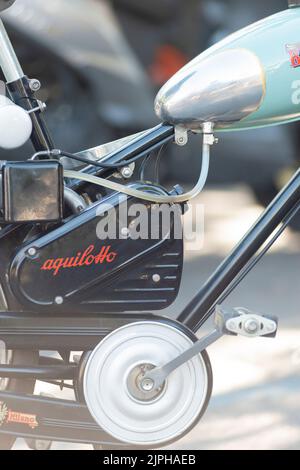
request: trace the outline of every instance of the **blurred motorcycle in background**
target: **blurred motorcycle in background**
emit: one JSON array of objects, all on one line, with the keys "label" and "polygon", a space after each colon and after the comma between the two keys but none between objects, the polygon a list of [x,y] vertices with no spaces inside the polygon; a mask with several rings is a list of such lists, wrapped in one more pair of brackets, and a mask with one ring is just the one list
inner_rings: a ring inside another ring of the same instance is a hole
[{"label": "blurred motorcycle in background", "polygon": [[[237,0],[152,0],[151,4],[137,0],[55,0],[44,2],[40,0],[19,0],[13,7],[5,12],[3,17],[16,46],[17,52],[30,76],[42,77],[43,91],[40,97],[48,106],[48,124],[58,146],[74,151],[124,136],[152,126],[157,122],[152,109],[153,98],[161,85],[194,56],[233,31],[285,7],[285,0],[275,0],[244,2]],[[284,181],[298,159],[297,146],[298,124],[237,133],[229,138],[224,137],[216,150],[217,157],[212,162],[213,167],[211,183],[234,183],[247,181],[261,204],[266,205]],[[198,162],[193,156],[198,150],[192,138],[187,149],[167,148],[172,167],[165,157],[160,173],[163,179],[172,180],[179,178],[184,182],[193,183],[194,175],[199,173]],[[20,160],[24,154],[23,147],[19,152]],[[183,157],[187,161],[187,165],[181,166]],[[90,112],[92,106],[97,109],[97,113]],[[6,151],[5,158],[10,158]]]}]

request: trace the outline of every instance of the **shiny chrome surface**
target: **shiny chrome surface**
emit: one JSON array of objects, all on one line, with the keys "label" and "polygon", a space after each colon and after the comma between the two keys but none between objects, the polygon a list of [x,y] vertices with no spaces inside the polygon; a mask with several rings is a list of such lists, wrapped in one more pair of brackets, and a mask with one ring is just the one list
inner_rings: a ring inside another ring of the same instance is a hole
[{"label": "shiny chrome surface", "polygon": [[142,131],[142,132],[135,134],[107,143],[101,145],[94,148],[82,151],[77,154],[96,161],[100,160],[108,155],[120,149],[124,146],[132,142],[137,138],[140,137],[148,131]]},{"label": "shiny chrome surface", "polygon": [[[96,147],[78,152],[77,155],[91,160],[98,161],[102,160],[106,162],[108,156],[112,153],[122,149],[122,147],[132,142],[137,138],[148,132],[143,130],[142,132],[132,135],[110,142],[100,145]],[[85,166],[85,165],[76,161],[66,157],[62,157],[61,161],[65,169],[72,169],[80,167]]]},{"label": "shiny chrome surface", "polygon": [[0,67],[2,70],[5,78],[8,83],[18,80],[24,76],[21,66],[18,60],[5,28],[1,19],[0,20]]},{"label": "shiny chrome surface", "polygon": [[210,56],[199,56],[175,75],[170,81],[166,83],[157,96],[155,103],[155,110],[158,117],[164,122],[175,125],[180,125],[193,130],[198,130],[204,122],[214,122],[216,128],[224,128],[228,125],[240,121],[258,109],[264,97],[265,87],[264,72],[257,56],[249,50],[236,48],[220,51]]}]

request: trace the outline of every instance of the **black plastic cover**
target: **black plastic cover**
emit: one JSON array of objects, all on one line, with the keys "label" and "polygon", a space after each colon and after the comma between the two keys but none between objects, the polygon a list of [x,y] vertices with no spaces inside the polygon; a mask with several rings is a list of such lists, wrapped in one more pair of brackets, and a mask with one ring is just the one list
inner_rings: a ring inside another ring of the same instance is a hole
[{"label": "black plastic cover", "polygon": [[3,178],[3,203],[4,221],[8,223],[39,222],[50,222],[60,220],[63,214],[63,170],[61,164],[57,161],[46,160],[42,161],[12,162],[6,162],[3,166],[2,170]]}]

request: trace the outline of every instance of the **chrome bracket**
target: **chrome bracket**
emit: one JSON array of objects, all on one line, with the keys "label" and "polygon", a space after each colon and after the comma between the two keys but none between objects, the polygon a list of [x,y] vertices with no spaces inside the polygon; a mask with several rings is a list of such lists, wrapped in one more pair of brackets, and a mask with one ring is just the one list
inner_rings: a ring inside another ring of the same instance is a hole
[{"label": "chrome bracket", "polygon": [[219,140],[215,137],[214,132],[214,123],[210,122],[205,122],[202,127],[203,139],[203,143],[207,145],[212,145],[217,144]]},{"label": "chrome bracket", "polygon": [[41,112],[41,113],[45,111],[47,107],[46,103],[43,102],[39,100],[37,100],[37,102],[38,106],[34,108],[27,111],[28,115],[29,114],[37,112]]},{"label": "chrome bracket", "polygon": [[175,143],[179,146],[185,146],[188,142],[188,130],[185,128],[181,126],[176,126],[175,129]]}]

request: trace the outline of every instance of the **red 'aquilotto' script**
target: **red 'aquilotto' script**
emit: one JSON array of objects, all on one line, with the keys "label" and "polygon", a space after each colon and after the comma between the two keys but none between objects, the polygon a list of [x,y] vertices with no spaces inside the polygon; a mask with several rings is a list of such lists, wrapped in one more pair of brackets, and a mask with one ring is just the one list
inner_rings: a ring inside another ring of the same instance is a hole
[{"label": "red 'aquilotto' script", "polygon": [[102,246],[99,252],[97,253],[94,245],[90,245],[84,252],[80,252],[75,255],[77,256],[55,258],[46,260],[40,270],[47,271],[53,271],[53,276],[55,276],[59,273],[61,269],[69,269],[78,268],[82,267],[107,263],[112,263],[117,257],[117,253],[112,251],[111,250],[111,246]]}]

